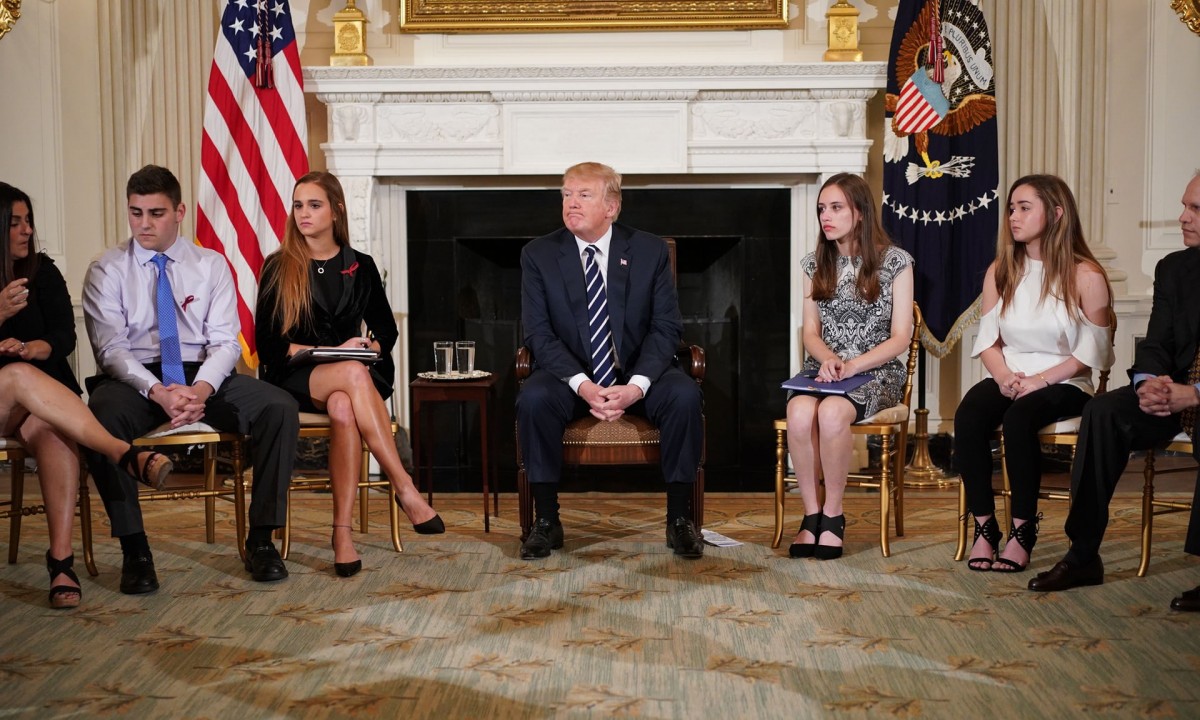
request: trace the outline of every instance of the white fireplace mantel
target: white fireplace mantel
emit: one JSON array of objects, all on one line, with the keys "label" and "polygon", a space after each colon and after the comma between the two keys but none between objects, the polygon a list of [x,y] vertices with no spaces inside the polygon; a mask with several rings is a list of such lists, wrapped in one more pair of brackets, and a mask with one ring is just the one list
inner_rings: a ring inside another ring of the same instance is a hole
[{"label": "white fireplace mantel", "polygon": [[[835,172],[865,172],[871,140],[867,138],[867,103],[886,83],[885,63],[809,63],[768,65],[549,67],[305,67],[305,88],[328,107],[328,141],[322,144],[328,170],[338,175],[345,187],[353,242],[374,254],[393,279],[407,277],[405,191],[421,186],[502,187],[556,187],[563,169],[579,161],[604,161],[626,176],[626,186],[657,184],[718,186],[746,182],[787,187],[792,191],[792,226],[789,270],[792,281],[791,326],[800,324],[800,259],[815,246],[817,228],[812,213],[820,183]],[[406,366],[408,299],[401,283],[389,283],[389,293],[401,327],[397,380],[405,384],[419,369]],[[790,357],[798,357],[794,338]]]},{"label": "white fireplace mantel", "polygon": [[813,63],[809,64],[725,66],[421,68],[411,67],[306,67],[305,87],[328,106],[329,140],[323,146],[330,170],[341,175],[369,175],[378,177],[557,174],[574,162],[586,159],[604,161],[627,174],[825,173],[865,170],[869,141],[866,137],[866,102],[886,83],[884,63]]}]

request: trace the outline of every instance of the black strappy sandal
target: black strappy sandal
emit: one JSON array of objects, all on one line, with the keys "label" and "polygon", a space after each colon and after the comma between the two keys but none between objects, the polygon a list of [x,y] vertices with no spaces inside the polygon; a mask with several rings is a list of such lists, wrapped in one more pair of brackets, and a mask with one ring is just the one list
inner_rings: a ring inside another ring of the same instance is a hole
[{"label": "black strappy sandal", "polygon": [[[833,517],[827,516],[822,513],[820,517],[820,527],[821,533],[830,532],[840,539],[844,539],[845,525],[845,519],[844,514]],[[818,536],[818,543],[814,550],[814,555],[817,559],[824,560],[836,559],[842,556],[844,548],[840,546],[832,546],[820,545]]]},{"label": "black strappy sandal", "polygon": [[1023,565],[1002,557],[996,557],[992,567],[992,572],[1011,573],[1017,573],[1026,570],[1032,558],[1032,550],[1036,544],[1039,531],[1039,523],[1043,513],[1039,513],[1036,517],[1017,527],[1014,523],[1010,525],[1009,540],[1015,539],[1021,548],[1027,552],[1027,559]]},{"label": "black strappy sandal", "polygon": [[[999,550],[999,544],[1004,535],[1000,530],[994,513],[983,525],[974,517],[975,528],[973,546],[982,536],[991,548],[990,556],[975,556],[968,559],[968,566],[971,571],[985,572],[993,570]],[[988,563],[986,567],[974,565],[978,562],[984,562]]]},{"label": "black strappy sandal", "polygon": [[144,451],[132,445],[129,450],[125,452],[118,465],[132,477],[138,481],[156,490],[161,490],[173,469],[172,461],[159,453],[151,451],[149,456],[144,464],[139,466],[138,455]]},{"label": "black strappy sandal", "polygon": [[810,543],[792,543],[789,547],[789,556],[793,558],[803,558],[812,557],[817,546],[816,543],[820,533],[820,523],[821,515],[819,511],[818,513],[804,516],[798,533],[807,530],[813,535],[814,542]]},{"label": "black strappy sandal", "polygon": [[78,607],[82,598],[82,590],[79,579],[72,569],[74,558],[74,554],[62,559],[54,559],[48,550],[46,554],[47,569],[49,573],[51,582],[59,575],[63,575],[75,582],[77,586],[59,585],[52,586],[49,591],[49,602],[51,607],[57,609],[68,609]]}]

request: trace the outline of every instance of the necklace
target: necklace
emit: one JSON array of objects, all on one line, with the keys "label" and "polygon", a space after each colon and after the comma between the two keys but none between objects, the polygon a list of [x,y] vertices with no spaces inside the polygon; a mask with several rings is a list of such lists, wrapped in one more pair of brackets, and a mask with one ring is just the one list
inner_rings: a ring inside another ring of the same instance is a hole
[{"label": "necklace", "polygon": [[[331,259],[338,256],[335,256],[328,258],[317,266],[316,271],[318,274],[323,275],[325,272],[325,264],[326,266]],[[314,263],[318,262],[314,258]]]}]

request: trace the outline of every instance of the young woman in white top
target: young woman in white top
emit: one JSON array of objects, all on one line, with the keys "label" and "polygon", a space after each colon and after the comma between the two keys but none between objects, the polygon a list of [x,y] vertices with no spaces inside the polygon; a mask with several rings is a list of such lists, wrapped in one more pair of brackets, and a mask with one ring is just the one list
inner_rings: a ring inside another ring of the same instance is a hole
[{"label": "young woman in white top", "polygon": [[[1060,418],[1078,415],[1093,393],[1092,369],[1108,369],[1113,361],[1110,336],[1111,294],[1107,277],[1089,249],[1081,231],[1075,199],[1064,181],[1051,175],[1030,175],[1015,181],[1008,194],[1008,222],[1002,227],[995,261],[984,278],[980,332],[973,350],[991,376],[968,390],[956,412],[954,462],[965,486],[969,510],[975,518],[975,540],[967,566],[976,571],[1019,572],[1027,568],[1038,533],[1037,503],[1041,480],[1041,452],[1037,431]],[[1000,552],[1001,532],[995,518],[990,441],[998,426],[1003,430],[1007,468],[1012,492],[1012,514],[1008,542]]]}]

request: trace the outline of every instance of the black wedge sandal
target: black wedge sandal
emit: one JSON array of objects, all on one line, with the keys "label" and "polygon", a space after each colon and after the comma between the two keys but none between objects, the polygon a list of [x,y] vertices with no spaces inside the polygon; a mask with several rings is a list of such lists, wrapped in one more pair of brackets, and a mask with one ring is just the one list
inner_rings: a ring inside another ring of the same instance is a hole
[{"label": "black wedge sandal", "polygon": [[793,558],[803,558],[812,557],[817,546],[816,543],[820,533],[820,524],[821,514],[819,513],[804,516],[798,533],[807,530],[813,535],[813,543],[792,543],[789,547],[789,556]]},{"label": "black wedge sandal", "polygon": [[59,585],[52,586],[49,591],[49,602],[51,607],[57,609],[68,609],[78,607],[82,598],[82,590],[79,579],[72,569],[74,558],[74,554],[62,559],[54,559],[48,550],[46,554],[46,561],[51,583],[58,575],[63,575],[75,582],[77,586]]},{"label": "black wedge sandal", "polygon": [[138,465],[138,455],[145,451],[132,445],[129,450],[125,452],[118,465],[132,477],[143,484],[160,491],[165,484],[166,480],[174,468],[172,461],[159,453],[151,451],[144,465]]},{"label": "black wedge sandal", "polygon": [[1017,573],[1026,570],[1032,558],[1032,551],[1036,544],[1039,531],[1039,523],[1042,518],[1042,513],[1038,513],[1036,517],[1027,521],[1022,525],[1018,527],[1014,523],[1010,523],[1009,541],[1015,539],[1021,548],[1027,552],[1027,558],[1025,564],[1019,564],[1011,560],[998,556],[995,560],[992,567],[992,572],[1011,573]]},{"label": "black wedge sandal", "polygon": [[[968,566],[971,571],[986,572],[993,570],[999,550],[999,544],[1003,537],[994,514],[984,523],[982,524],[974,517],[975,529],[972,544],[974,545],[982,536],[991,548],[989,556],[974,556],[967,559]],[[986,567],[978,566],[974,563],[983,563],[988,563]]]},{"label": "black wedge sandal", "polygon": [[[845,525],[845,519],[844,514],[833,517],[827,516],[822,513],[820,517],[820,533],[830,532],[840,539],[844,539]],[[824,560],[836,559],[842,556],[844,550],[843,546],[832,546],[820,545],[818,536],[818,543],[814,550],[814,555],[817,559]]]}]

